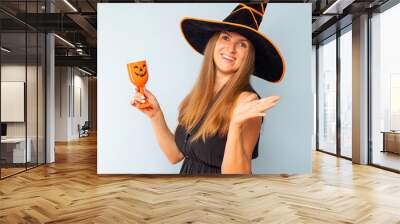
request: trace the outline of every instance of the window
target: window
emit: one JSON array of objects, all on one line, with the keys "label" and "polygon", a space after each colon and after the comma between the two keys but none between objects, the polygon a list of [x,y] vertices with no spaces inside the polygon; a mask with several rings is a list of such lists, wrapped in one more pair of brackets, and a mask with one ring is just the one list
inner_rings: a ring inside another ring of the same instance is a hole
[{"label": "window", "polygon": [[348,31],[343,31],[343,33],[340,37],[340,123],[340,144],[341,142],[340,152],[341,156],[352,158],[352,38],[351,25]]},{"label": "window", "polygon": [[[8,15],[0,12],[0,17],[9,23],[0,24],[0,42],[1,48],[0,67],[1,71],[0,76],[0,86],[2,102],[0,106],[2,133],[2,140],[0,146],[0,178],[4,178],[11,175],[18,173],[45,163],[45,60],[46,56],[45,47],[45,34],[39,31],[14,21],[14,19]],[[13,7],[19,14],[28,13],[44,13],[42,5],[46,5],[44,1],[24,2],[17,3],[18,7]],[[1,2],[0,6],[15,6],[15,2]]]},{"label": "window", "polygon": [[335,37],[332,37],[332,40],[324,44],[319,46],[318,51],[318,113],[318,149],[332,153],[336,153],[336,41]]},{"label": "window", "polygon": [[400,65],[399,61],[400,43],[399,44],[400,34],[398,31],[398,23],[400,20],[400,5],[397,5],[379,14],[375,14],[371,19],[371,38],[372,42],[371,57],[372,61],[371,82],[371,121],[372,153],[371,155],[373,164],[397,170],[400,170],[400,132],[395,132],[400,130]]}]

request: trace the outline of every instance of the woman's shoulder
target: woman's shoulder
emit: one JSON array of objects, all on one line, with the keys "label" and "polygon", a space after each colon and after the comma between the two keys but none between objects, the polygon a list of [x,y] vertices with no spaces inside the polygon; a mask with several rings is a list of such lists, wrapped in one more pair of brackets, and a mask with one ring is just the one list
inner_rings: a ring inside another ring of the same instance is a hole
[{"label": "woman's shoulder", "polygon": [[248,97],[252,95],[256,96],[260,99],[261,97],[260,96],[253,87],[249,84],[250,85],[247,85],[239,95],[237,100],[239,101],[243,100]]},{"label": "woman's shoulder", "polygon": [[244,93],[245,92],[255,93],[258,97],[259,95],[256,90],[255,90],[251,84],[247,85],[244,89]]}]

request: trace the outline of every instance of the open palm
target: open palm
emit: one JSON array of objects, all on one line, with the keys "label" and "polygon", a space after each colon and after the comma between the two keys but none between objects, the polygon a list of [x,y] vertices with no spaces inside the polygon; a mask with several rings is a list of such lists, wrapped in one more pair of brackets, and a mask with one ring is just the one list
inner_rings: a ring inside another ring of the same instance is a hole
[{"label": "open palm", "polygon": [[253,118],[261,116],[265,116],[265,112],[275,106],[280,98],[279,96],[271,96],[259,99],[258,98],[256,94],[250,94],[249,96],[245,97],[242,101],[238,103],[233,111],[231,122],[231,123],[240,125],[241,124],[245,121],[251,118]]}]

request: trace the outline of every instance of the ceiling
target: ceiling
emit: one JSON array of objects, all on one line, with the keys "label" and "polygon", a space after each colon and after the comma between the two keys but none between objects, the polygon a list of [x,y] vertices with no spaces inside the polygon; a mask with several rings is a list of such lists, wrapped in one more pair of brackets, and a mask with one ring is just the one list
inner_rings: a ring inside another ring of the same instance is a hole
[{"label": "ceiling", "polygon": [[[158,2],[156,3],[177,2],[186,2],[188,1],[148,0],[79,0],[47,0],[47,7],[46,0],[1,0],[0,5],[0,19],[1,29],[4,34],[2,35],[12,47],[24,46],[25,40],[22,36],[26,29],[30,31],[49,32],[54,32],[59,36],[55,39],[56,51],[56,65],[80,66],[96,73],[97,39],[97,3]],[[335,33],[337,29],[351,24],[352,17],[359,15],[367,10],[371,10],[378,7],[389,0],[270,0],[269,3],[312,3],[312,29],[313,43],[315,44]],[[35,47],[34,42],[28,45],[28,52],[31,52],[30,46]],[[196,0],[190,2],[214,2],[212,1]],[[219,1],[217,2],[236,2],[238,1]]]}]

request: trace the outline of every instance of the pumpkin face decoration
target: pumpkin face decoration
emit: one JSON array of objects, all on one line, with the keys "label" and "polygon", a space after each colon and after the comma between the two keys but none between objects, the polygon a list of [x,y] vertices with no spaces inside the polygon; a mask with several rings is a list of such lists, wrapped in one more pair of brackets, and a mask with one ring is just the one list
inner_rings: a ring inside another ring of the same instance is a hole
[{"label": "pumpkin face decoration", "polygon": [[139,61],[130,63],[126,66],[128,66],[128,72],[132,83],[139,87],[143,87],[146,83],[148,79],[148,75],[146,62],[144,59],[143,61]]},{"label": "pumpkin face decoration", "polygon": [[[130,81],[135,85],[137,86],[137,90],[144,96],[144,92],[145,86],[148,80],[148,72],[147,68],[146,59],[142,61],[133,62],[128,64],[127,64]],[[144,108],[151,107],[151,104],[145,98],[144,102],[142,102],[136,105],[136,107],[140,108]]]}]

